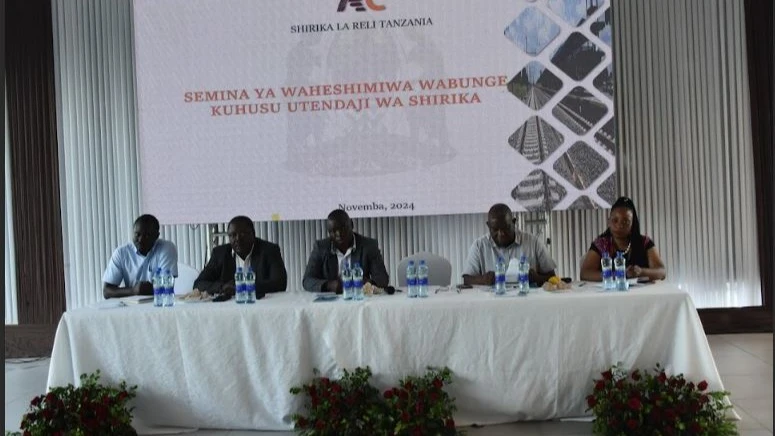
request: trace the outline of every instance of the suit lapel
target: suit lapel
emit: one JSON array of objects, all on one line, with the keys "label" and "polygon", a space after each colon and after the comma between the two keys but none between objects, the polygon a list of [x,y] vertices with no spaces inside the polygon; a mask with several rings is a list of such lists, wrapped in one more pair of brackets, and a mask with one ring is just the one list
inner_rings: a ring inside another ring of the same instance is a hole
[{"label": "suit lapel", "polygon": [[236,263],[233,256],[232,250],[229,248],[226,252],[226,254],[223,265],[223,278],[222,276],[223,281],[227,282],[233,279],[236,271]]}]

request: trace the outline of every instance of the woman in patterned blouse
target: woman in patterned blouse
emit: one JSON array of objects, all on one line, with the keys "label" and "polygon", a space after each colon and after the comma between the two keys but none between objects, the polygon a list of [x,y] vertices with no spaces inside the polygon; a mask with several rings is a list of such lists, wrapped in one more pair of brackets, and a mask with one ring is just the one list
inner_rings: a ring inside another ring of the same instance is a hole
[{"label": "woman in patterned blouse", "polygon": [[628,278],[647,278],[651,280],[660,280],[665,278],[666,270],[653,241],[648,236],[640,234],[640,226],[635,207],[632,201],[626,197],[620,197],[612,207],[608,222],[608,229],[595,239],[585,257],[581,270],[581,279],[589,281],[602,281],[601,260],[603,253],[607,252],[611,258],[615,258],[618,251],[622,251],[626,260]]}]

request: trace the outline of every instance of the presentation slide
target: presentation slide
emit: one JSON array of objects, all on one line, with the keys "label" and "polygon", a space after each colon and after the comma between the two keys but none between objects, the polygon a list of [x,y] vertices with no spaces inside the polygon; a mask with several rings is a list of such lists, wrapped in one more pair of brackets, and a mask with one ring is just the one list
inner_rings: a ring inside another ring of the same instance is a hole
[{"label": "presentation slide", "polygon": [[616,183],[610,0],[487,1],[453,0],[164,0],[133,0],[134,36],[138,115],[138,139],[142,210],[169,224],[224,222],[241,213],[258,221],[320,219],[339,207],[356,217],[484,213],[493,203],[504,202],[518,212],[611,206]]}]

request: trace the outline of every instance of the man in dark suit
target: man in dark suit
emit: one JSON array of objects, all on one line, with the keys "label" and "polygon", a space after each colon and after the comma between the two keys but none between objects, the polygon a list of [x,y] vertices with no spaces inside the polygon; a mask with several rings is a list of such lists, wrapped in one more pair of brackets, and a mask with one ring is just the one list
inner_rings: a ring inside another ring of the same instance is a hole
[{"label": "man in dark suit", "polygon": [[343,265],[359,262],[364,272],[364,283],[369,282],[379,287],[384,288],[389,284],[389,277],[377,241],[353,232],[353,222],[345,211],[338,209],[330,213],[327,220],[327,228],[329,239],[317,240],[308,261],[303,280],[303,286],[306,291],[313,292],[342,292],[342,284],[340,278],[340,272]]},{"label": "man in dark suit", "polygon": [[225,294],[233,297],[235,290],[234,275],[238,266],[243,267],[243,271],[247,272],[248,267],[252,267],[255,274],[256,298],[260,300],[266,293],[281,292],[286,291],[287,281],[287,272],[281,254],[279,246],[270,242],[257,238],[252,220],[245,216],[237,216],[230,221],[227,231],[230,243],[215,247],[207,264],[194,283],[194,288],[212,294]]}]

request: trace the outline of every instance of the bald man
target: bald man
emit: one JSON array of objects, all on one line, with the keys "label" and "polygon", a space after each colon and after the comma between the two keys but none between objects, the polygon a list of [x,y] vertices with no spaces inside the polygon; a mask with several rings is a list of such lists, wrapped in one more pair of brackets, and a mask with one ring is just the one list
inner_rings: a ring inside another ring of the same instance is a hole
[{"label": "bald man", "polygon": [[512,259],[520,259],[524,253],[530,265],[529,279],[531,283],[535,283],[540,286],[550,277],[555,275],[556,264],[545,247],[538,238],[528,233],[520,231],[515,228],[515,219],[509,207],[504,204],[496,204],[490,208],[486,224],[490,232],[478,238],[471,247],[464,267],[463,278],[464,283],[470,285],[493,285],[495,281],[495,267],[498,257],[502,256],[507,264]]}]

